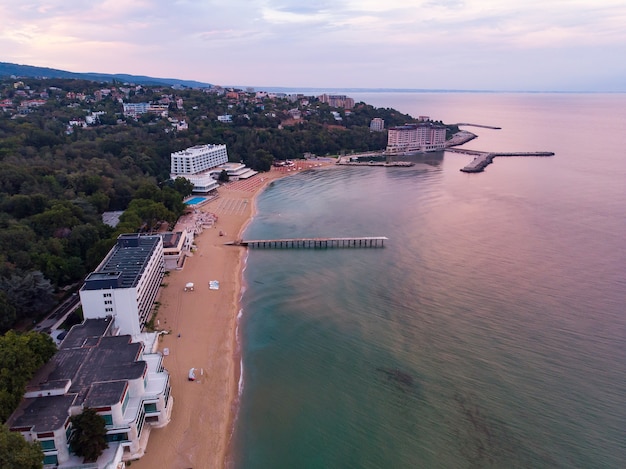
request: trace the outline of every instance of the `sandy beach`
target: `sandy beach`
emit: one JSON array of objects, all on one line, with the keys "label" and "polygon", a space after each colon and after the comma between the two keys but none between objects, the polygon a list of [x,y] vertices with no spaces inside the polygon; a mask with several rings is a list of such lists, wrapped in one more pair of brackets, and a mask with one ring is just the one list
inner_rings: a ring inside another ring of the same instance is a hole
[{"label": "sandy beach", "polygon": [[[169,354],[164,359],[164,366],[169,371],[174,402],[171,422],[164,428],[152,429],[144,458],[132,462],[132,468],[160,468],[175,469],[224,467],[232,430],[239,380],[239,360],[236,335],[237,315],[240,309],[241,278],[245,249],[232,246],[224,246],[225,242],[237,239],[254,213],[255,197],[272,181],[298,171],[272,168],[270,172],[259,174],[248,180],[229,183],[218,190],[219,197],[202,206],[199,210],[217,215],[218,220],[214,228],[207,228],[194,239],[198,249],[186,261],[183,270],[170,272],[164,279],[164,286],[159,294],[158,329],[171,332],[161,337],[159,350],[169,349]],[[188,371],[196,367],[196,381],[188,381]],[[208,289],[211,280],[219,281],[219,290]],[[194,291],[185,291],[185,284],[194,282]],[[319,165],[301,165],[300,169]]]}]

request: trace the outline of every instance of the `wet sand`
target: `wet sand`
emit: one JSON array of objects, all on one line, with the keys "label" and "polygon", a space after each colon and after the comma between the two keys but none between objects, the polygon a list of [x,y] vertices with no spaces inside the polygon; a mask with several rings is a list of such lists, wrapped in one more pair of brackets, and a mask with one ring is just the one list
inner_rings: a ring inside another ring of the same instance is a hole
[{"label": "wet sand", "polygon": [[[198,249],[186,261],[183,270],[172,271],[166,276],[159,297],[158,328],[171,332],[161,337],[159,350],[169,349],[169,355],[164,357],[164,365],[170,374],[173,402],[172,419],[167,426],[151,431],[146,453],[140,460],[132,462],[132,467],[141,469],[158,468],[176,469],[223,468],[232,431],[239,379],[239,356],[236,337],[237,315],[240,309],[241,278],[245,249],[233,246],[223,246],[225,242],[237,239],[253,215],[255,198],[270,181],[295,173],[273,168],[271,172],[258,174],[249,180],[230,183],[219,189],[219,197],[202,206],[199,210],[217,215],[218,219],[214,228],[207,228],[194,239]],[[196,368],[197,381],[188,381],[188,375],[190,368]],[[219,290],[208,289],[211,280],[219,280]],[[188,282],[194,282],[194,291],[183,291]]]}]

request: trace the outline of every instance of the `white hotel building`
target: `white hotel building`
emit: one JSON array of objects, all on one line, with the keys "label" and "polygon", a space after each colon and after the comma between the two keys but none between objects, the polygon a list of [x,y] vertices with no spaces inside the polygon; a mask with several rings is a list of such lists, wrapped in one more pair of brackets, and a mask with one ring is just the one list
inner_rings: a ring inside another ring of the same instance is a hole
[{"label": "white hotel building", "polygon": [[[44,454],[43,464],[47,468],[86,469],[117,469],[125,467],[124,462],[140,458],[145,452],[151,429],[164,426],[170,421],[173,404],[169,373],[162,367],[163,356],[155,351],[156,337],[151,348],[132,339],[129,335],[115,335],[112,317],[97,319],[88,319],[72,328],[51,360],[38,371],[30,383],[18,408],[6,422],[10,430],[21,433],[27,441],[38,442]],[[96,462],[87,463],[70,451],[68,442],[72,429],[71,416],[80,414],[86,406],[94,410],[105,420],[108,447]]]},{"label": "white hotel building", "polygon": [[217,179],[222,171],[226,171],[231,181],[242,179],[246,179],[258,173],[241,163],[228,162],[228,157],[225,145],[208,145],[199,145],[177,152],[171,154],[171,178],[184,177],[194,184],[193,192],[200,193],[206,193],[218,188],[219,186]]},{"label": "white hotel building", "polygon": [[[37,372],[27,389],[21,404],[7,422],[10,429],[20,433],[29,441],[38,441],[44,453],[44,467],[53,467],[79,469],[118,469],[124,466],[124,461],[140,458],[145,451],[151,427],[162,427],[170,421],[173,402],[171,397],[169,373],[162,367],[163,356],[156,350],[158,346],[158,334],[141,331],[151,312],[164,275],[164,251],[162,235],[126,234],[119,237],[116,244],[96,269],[88,276],[79,292],[85,321],[71,329],[53,358]],[[87,464],[69,451],[68,440],[71,433],[70,417],[80,413],[86,407],[92,408],[105,419],[109,447],[96,462]]]},{"label": "white hotel building", "polygon": [[173,180],[179,177],[183,177],[189,180],[194,186],[193,191],[199,193],[206,193],[218,188],[219,185],[212,174],[221,172],[215,168],[228,162],[228,157],[225,145],[208,145],[199,145],[180,151],[171,154],[171,168],[170,175]]},{"label": "white hotel building", "polygon": [[85,319],[94,319],[112,316],[120,334],[128,334],[135,338],[139,337],[151,311],[164,275],[164,257],[163,238],[158,235],[125,234],[120,236],[114,246],[94,272],[88,275],[79,293]]},{"label": "white hotel building", "polygon": [[446,132],[446,128],[444,125],[427,122],[429,123],[408,124],[401,126],[393,127],[388,129],[388,143],[385,153],[389,155],[396,155],[415,152],[422,152],[442,150],[445,146]]}]

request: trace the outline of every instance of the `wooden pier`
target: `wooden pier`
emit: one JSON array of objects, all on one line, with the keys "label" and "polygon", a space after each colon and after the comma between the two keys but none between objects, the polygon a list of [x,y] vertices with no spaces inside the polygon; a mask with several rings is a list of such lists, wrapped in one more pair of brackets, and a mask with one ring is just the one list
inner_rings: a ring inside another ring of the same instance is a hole
[{"label": "wooden pier", "polygon": [[327,237],[323,238],[297,238],[277,239],[255,240],[238,240],[226,243],[228,245],[256,248],[274,248],[276,249],[295,248],[375,248],[384,247],[384,241],[389,239],[386,237]]}]

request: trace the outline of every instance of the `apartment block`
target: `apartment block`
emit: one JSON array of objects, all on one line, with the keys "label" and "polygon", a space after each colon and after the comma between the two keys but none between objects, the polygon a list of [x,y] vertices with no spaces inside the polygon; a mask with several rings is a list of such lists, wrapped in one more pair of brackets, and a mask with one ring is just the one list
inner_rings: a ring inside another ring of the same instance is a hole
[{"label": "apartment block", "polygon": [[123,234],[119,237],[115,245],[94,272],[88,275],[79,293],[85,319],[94,319],[112,316],[119,333],[138,337],[151,312],[164,275],[164,253],[162,236],[156,235]]},{"label": "apartment block", "polygon": [[[142,342],[133,341],[131,335],[114,335],[114,319],[108,318],[88,319],[72,328],[51,360],[39,370],[27,388],[25,396],[17,410],[10,417],[6,425],[13,431],[20,432],[27,441],[38,442],[44,453],[44,467],[116,469],[124,466],[124,461],[140,458],[145,452],[151,428],[164,426],[170,421],[173,404],[169,375],[163,367],[161,354],[147,348]],[[72,431],[70,417],[81,413],[85,407],[93,408],[106,422],[106,438],[109,446],[96,462],[87,463],[70,451],[68,441]]]},{"label": "apartment block", "polygon": [[406,125],[389,128],[388,133],[388,144],[385,152],[390,155],[417,152],[421,152],[442,150],[445,146],[446,130],[445,126],[428,122],[429,123],[406,124]]}]

